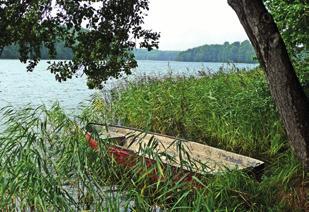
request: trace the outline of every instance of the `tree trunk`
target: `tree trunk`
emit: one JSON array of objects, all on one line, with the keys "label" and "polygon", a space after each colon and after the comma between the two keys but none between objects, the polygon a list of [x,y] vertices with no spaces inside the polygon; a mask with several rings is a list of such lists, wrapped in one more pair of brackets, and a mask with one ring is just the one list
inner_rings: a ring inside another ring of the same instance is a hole
[{"label": "tree trunk", "polygon": [[279,31],[272,17],[265,7],[262,0],[228,0],[229,5],[234,9],[238,17],[253,45],[261,65],[264,69],[269,83],[271,94],[277,107],[282,120],[292,149],[301,161],[307,171],[309,168],[309,102],[301,86],[294,69]]}]

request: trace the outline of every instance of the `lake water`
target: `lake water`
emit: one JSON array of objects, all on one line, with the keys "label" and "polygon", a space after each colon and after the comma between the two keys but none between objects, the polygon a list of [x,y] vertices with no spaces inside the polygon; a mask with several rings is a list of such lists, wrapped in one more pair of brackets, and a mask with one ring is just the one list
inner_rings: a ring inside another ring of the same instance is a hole
[{"label": "lake water", "polygon": [[[21,63],[17,60],[0,60],[0,108],[10,104],[19,107],[30,103],[31,104],[36,105],[44,103],[45,104],[50,105],[56,101],[58,101],[65,110],[72,111],[78,108],[79,104],[90,99],[92,94],[103,91],[89,90],[86,85],[86,81],[85,77],[75,78],[62,83],[55,81],[54,76],[45,69],[48,67],[47,61],[41,61],[33,73],[26,72],[26,65]],[[160,76],[169,74],[176,75],[197,75],[198,71],[203,70],[209,70],[212,72],[216,72],[221,66],[227,64],[219,63],[184,62],[152,61],[138,61],[138,68],[133,71],[133,75],[128,78],[133,81],[136,76],[141,76],[145,75],[150,76]],[[256,66],[255,64],[234,64],[240,68],[252,68]],[[109,87],[117,85],[117,80],[109,80],[107,83],[107,87]]]}]

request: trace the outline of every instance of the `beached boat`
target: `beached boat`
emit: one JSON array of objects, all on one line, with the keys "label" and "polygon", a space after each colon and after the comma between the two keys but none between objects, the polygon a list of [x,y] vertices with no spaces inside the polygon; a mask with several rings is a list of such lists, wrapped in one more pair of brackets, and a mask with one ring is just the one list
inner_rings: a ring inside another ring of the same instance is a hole
[{"label": "beached boat", "polygon": [[[92,149],[96,150],[108,140],[113,142],[108,142],[108,151],[114,158],[117,163],[126,166],[133,166],[140,157],[146,158],[148,167],[155,163],[154,155],[159,155],[161,160],[164,165],[173,167],[177,171],[183,170],[186,173],[189,173],[186,179],[190,181],[193,174],[214,174],[223,172],[227,170],[240,169],[250,170],[253,173],[259,173],[262,171],[264,164],[262,161],[206,145],[165,135],[155,133],[145,132],[137,129],[119,126],[94,124],[89,124],[86,128],[86,139]],[[144,149],[152,149],[154,154],[152,154]]]}]

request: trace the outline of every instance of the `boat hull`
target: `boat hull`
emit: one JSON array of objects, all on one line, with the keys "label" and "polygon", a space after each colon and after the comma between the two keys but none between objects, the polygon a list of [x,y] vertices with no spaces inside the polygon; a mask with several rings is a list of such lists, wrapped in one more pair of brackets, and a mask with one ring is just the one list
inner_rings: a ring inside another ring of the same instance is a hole
[{"label": "boat hull", "polygon": [[[138,161],[144,160],[147,167],[149,168],[156,165],[156,161],[153,158],[141,155],[139,151],[141,146],[147,146],[151,140],[157,140],[159,141],[155,147],[156,152],[160,153],[164,152],[175,156],[176,160],[170,161],[163,159],[164,168],[172,168],[176,180],[192,181],[194,175],[216,174],[221,173],[227,170],[236,169],[241,169],[248,170],[257,176],[261,174],[264,166],[263,162],[252,158],[219,149],[206,145],[190,141],[188,141],[165,135],[153,133],[145,133],[137,129],[110,125],[106,127],[96,124],[95,123],[96,133],[107,134],[106,138],[116,140],[115,144],[108,145],[107,149],[110,156],[112,156],[119,165],[129,168],[135,166]],[[100,148],[100,142],[104,142],[104,139],[99,139],[93,134],[93,130],[88,130],[86,134],[86,139],[91,148],[96,151]],[[187,161],[191,161],[190,156],[192,156],[194,162],[199,162],[193,169],[182,166],[182,160]],[[190,154],[184,154],[181,156],[176,140],[185,145],[185,152]],[[158,170],[154,169],[153,173],[150,174],[152,179],[157,180],[159,179]]]}]

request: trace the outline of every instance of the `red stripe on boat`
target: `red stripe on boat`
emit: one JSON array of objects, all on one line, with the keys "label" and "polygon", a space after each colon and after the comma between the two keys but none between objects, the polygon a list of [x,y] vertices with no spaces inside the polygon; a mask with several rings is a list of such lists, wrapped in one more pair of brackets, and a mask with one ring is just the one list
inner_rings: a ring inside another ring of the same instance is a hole
[{"label": "red stripe on boat", "polygon": [[89,145],[93,150],[97,150],[98,149],[98,145],[97,141],[93,138],[91,134],[87,132],[85,136],[86,136],[86,140],[87,140]]}]

